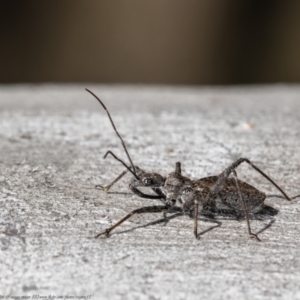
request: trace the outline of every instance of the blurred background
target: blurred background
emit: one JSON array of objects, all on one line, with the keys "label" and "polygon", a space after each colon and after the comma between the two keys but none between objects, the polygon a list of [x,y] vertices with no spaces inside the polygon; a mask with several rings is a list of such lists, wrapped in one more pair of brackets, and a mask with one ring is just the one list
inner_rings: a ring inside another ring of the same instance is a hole
[{"label": "blurred background", "polygon": [[294,83],[300,82],[300,1],[264,0],[156,0],[114,0],[86,0],[16,1],[0,1],[0,83],[83,82],[109,83],[182,84],[219,84],[275,83],[279,82]]}]

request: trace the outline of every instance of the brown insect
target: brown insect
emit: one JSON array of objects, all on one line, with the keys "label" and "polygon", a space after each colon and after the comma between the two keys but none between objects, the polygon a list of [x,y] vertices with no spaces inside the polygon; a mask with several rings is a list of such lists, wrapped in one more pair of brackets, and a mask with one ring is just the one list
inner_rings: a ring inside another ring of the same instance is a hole
[{"label": "brown insect", "polygon": [[[152,213],[164,212],[164,216],[175,207],[183,212],[192,214],[194,217],[194,236],[199,239],[198,228],[198,222],[199,206],[201,207],[201,211],[204,216],[209,216],[213,214],[230,214],[239,218],[243,217],[246,219],[249,238],[250,237],[260,241],[259,237],[251,231],[249,214],[258,215],[267,212],[274,214],[274,209],[264,203],[266,196],[265,194],[249,184],[238,179],[236,168],[241,164],[245,162],[269,181],[279,190],[286,200],[290,201],[300,196],[300,195],[291,198],[267,175],[247,158],[240,158],[234,162],[221,173],[216,176],[205,177],[197,180],[192,180],[186,177],[181,174],[181,162],[176,162],[175,171],[170,173],[165,177],[157,173],[152,173],[146,172],[133,164],[124,141],[118,132],[108,110],[100,99],[93,93],[89,89],[85,89],[97,99],[107,113],[114,130],[121,141],[124,150],[131,165],[128,165],[112,152],[108,151],[104,156],[105,159],[109,154],[121,163],[126,168],[118,177],[105,187],[98,185],[96,187],[108,192],[110,188],[128,172],[132,173],[133,176],[130,182],[129,187],[131,191],[140,197],[151,199],[157,199],[161,201],[162,205],[147,206],[133,210],[123,218],[112,226],[95,236],[97,238],[102,235],[109,236],[110,232],[120,225],[135,214]],[[141,192],[137,187],[150,187],[157,195],[149,195]]]}]

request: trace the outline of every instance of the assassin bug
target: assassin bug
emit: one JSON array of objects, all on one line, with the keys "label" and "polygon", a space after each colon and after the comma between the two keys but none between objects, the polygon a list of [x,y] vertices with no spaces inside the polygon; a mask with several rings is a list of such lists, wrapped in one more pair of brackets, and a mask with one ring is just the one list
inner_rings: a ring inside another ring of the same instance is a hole
[{"label": "assassin bug", "polygon": [[[239,217],[243,216],[246,220],[249,238],[250,237],[260,241],[259,237],[251,231],[249,213],[254,214],[258,214],[271,207],[264,204],[265,194],[249,184],[238,179],[236,168],[241,164],[245,162],[269,181],[279,190],[286,200],[291,201],[300,195],[291,198],[267,175],[247,158],[240,158],[233,163],[217,176],[212,176],[194,180],[189,179],[181,174],[181,162],[176,162],[175,171],[164,177],[156,173],[148,173],[134,165],[123,140],[116,128],[108,110],[100,99],[93,93],[89,89],[85,89],[97,99],[107,113],[113,128],[120,140],[130,163],[130,167],[112,152],[108,150],[104,157],[105,159],[109,154],[121,163],[126,169],[118,177],[105,187],[99,186],[106,192],[129,171],[133,176],[128,187],[139,197],[151,199],[158,199],[162,201],[163,205],[146,206],[134,210],[112,226],[104,231],[95,236],[96,238],[102,235],[108,236],[110,232],[120,225],[126,220],[135,214],[164,212],[164,215],[175,206],[184,212],[189,212],[194,214],[194,235],[198,239],[198,220],[199,206],[201,206],[203,213],[221,213],[225,211],[229,212]],[[141,192],[138,187],[151,187],[151,189],[158,195],[148,195]],[[233,177],[228,176],[233,175]]]}]

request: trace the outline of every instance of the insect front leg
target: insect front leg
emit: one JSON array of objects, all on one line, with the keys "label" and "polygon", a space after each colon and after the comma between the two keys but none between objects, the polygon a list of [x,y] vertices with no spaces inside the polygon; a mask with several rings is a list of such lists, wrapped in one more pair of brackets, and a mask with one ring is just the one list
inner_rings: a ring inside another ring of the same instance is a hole
[{"label": "insect front leg", "polygon": [[108,155],[109,154],[118,161],[122,163],[123,166],[125,166],[126,170],[125,170],[115,179],[109,184],[107,186],[97,185],[96,184],[95,188],[101,188],[104,192],[108,192],[110,188],[124,176],[126,175],[128,171],[131,172],[138,180],[138,178],[135,172],[131,170],[133,168],[128,166],[127,165],[124,161],[119,158],[111,151],[107,151],[103,158],[105,159]]},{"label": "insect front leg", "polygon": [[107,186],[103,186],[98,184],[99,185],[95,185],[95,188],[99,188],[103,190],[106,194],[110,189],[110,188],[124,176],[127,174],[128,170],[127,168],[126,170],[125,170],[115,179],[109,184]]}]

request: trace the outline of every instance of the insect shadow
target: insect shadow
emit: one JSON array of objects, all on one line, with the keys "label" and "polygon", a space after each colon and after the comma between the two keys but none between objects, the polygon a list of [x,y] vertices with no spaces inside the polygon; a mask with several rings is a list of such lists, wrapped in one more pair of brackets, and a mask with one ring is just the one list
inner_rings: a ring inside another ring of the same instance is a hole
[{"label": "insect shadow", "polygon": [[[179,208],[182,212],[192,214],[194,219],[194,236],[199,239],[198,228],[199,207],[204,216],[211,214],[221,215],[225,212],[234,216],[238,219],[245,218],[246,220],[248,236],[260,241],[259,237],[251,231],[250,220],[249,214],[262,215],[270,208],[264,202],[266,198],[266,194],[247,183],[239,179],[236,170],[242,163],[246,163],[267,180],[279,191],[286,200],[290,201],[300,196],[289,197],[271,178],[247,158],[239,158],[231,164],[223,171],[219,175],[206,177],[194,180],[182,175],[180,162],[175,163],[175,171],[170,173],[166,176],[151,172],[147,172],[134,165],[126,146],[115,125],[108,110],[101,100],[92,92],[86,88],[86,90],[96,98],[106,112],[114,130],[121,142],[123,148],[129,161],[129,166],[111,151],[107,151],[104,158],[110,155],[124,166],[125,170],[107,186],[97,185],[96,187],[108,192],[113,185],[129,172],[133,175],[129,184],[129,188],[133,193],[142,198],[162,201],[162,205],[155,205],[142,207],[132,211],[112,226],[95,236],[97,238],[103,235],[108,237],[111,231],[116,228],[129,218],[136,214],[153,213],[158,213],[162,212],[165,219],[167,213],[174,207]],[[150,188],[156,195],[145,194],[137,188],[146,187]]]}]

